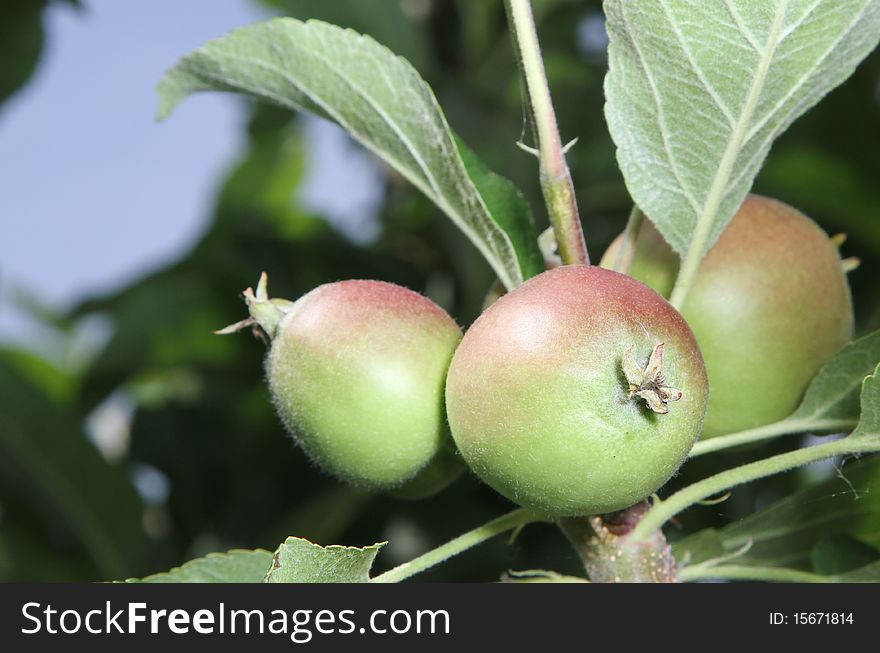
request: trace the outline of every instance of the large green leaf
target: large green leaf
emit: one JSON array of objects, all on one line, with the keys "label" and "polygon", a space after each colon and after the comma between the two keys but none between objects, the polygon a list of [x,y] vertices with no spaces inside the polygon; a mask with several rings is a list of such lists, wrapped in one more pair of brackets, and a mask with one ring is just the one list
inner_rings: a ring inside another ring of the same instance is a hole
[{"label": "large green leaf", "polygon": [[215,553],[190,561],[179,567],[141,579],[127,579],[129,583],[263,583],[272,560],[271,552],[263,550],[234,550],[226,553]]},{"label": "large green leaf", "polygon": [[167,583],[333,583],[368,582],[371,567],[383,543],[361,548],[336,545],[324,547],[298,537],[288,537],[273,554],[263,550],[246,551],[236,550],[220,554],[212,554],[189,562],[168,572],[158,574],[141,579],[130,579],[126,582]]},{"label": "large green leaf", "polygon": [[463,141],[457,139],[458,150],[468,173],[492,215],[509,237],[516,253],[519,266],[525,279],[538,274],[546,270],[543,256],[538,245],[537,235],[530,207],[514,184],[507,179],[491,171]]},{"label": "large green leaf", "polygon": [[855,430],[850,434],[849,439],[865,442],[868,447],[880,446],[880,363],[871,375],[866,377],[862,383],[861,398],[861,412],[859,422]]},{"label": "large green leaf", "polygon": [[[182,99],[195,92],[213,90],[241,92],[291,109],[306,111],[336,121],[355,138],[407,178],[441,208],[477,246],[508,289],[516,286],[526,278],[513,240],[503,229],[527,231],[533,227],[509,217],[498,219],[470,177],[457,148],[455,139],[429,86],[409,63],[367,36],[318,21],[303,22],[288,18],[280,18],[234,31],[211,42],[180,60],[159,83],[159,118],[166,117]],[[515,238],[519,245],[530,242],[526,238]]]},{"label": "large green leaf", "polygon": [[706,529],[688,537],[675,544],[673,548],[676,559],[687,564],[700,564],[710,560],[733,556],[729,561],[738,565],[748,565],[811,569],[816,548],[831,536],[845,536],[874,548],[880,547],[880,458],[874,457],[844,465],[839,476],[797,492],[746,518],[720,529]]},{"label": "large green leaf", "polygon": [[817,429],[824,422],[851,421],[853,426],[858,422],[860,411],[860,396],[863,380],[872,373],[880,361],[880,331],[876,331],[845,346],[824,366],[810,384],[800,405],[788,419],[815,424]]},{"label": "large green leaf", "polygon": [[775,138],[828,92],[846,79],[880,39],[880,0],[726,0],[722,2],[695,2],[691,0],[604,0],[610,42],[606,114],[627,186],[635,202],[647,213],[673,248],[682,256],[701,257],[715,241],[746,195]]},{"label": "large green leaf", "polygon": [[811,551],[811,561],[813,569],[819,574],[830,575],[848,573],[874,563],[880,559],[880,549],[848,535],[839,533],[833,533],[821,539]]},{"label": "large green leaf", "polygon": [[56,405],[4,360],[0,359],[0,473],[31,502],[34,514],[43,514],[48,521],[62,523],[75,533],[92,558],[100,573],[106,578],[121,577],[131,573],[141,553],[145,538],[142,527],[142,503],[124,470],[106,462],[79,429],[77,417]]},{"label": "large green leaf", "polygon": [[301,538],[289,537],[276,551],[272,560],[272,565],[266,577],[266,583],[335,583],[368,582],[370,570],[377,554],[385,543],[380,543],[361,548],[336,545],[324,547]]}]

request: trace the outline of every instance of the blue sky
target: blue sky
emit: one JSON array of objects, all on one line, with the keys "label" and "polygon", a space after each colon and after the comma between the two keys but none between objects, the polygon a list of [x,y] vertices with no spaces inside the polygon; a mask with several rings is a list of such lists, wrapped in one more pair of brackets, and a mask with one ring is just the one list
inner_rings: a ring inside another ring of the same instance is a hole
[{"label": "blue sky", "polygon": [[28,339],[27,327],[8,302],[11,288],[21,286],[51,305],[64,307],[82,296],[110,291],[180,256],[193,244],[205,226],[220,178],[239,152],[245,111],[240,99],[205,93],[188,101],[164,124],[154,122],[156,82],[178,57],[211,38],[267,16],[256,3],[247,0],[86,0],[84,12],[60,4],[47,13],[47,47],[32,82],[0,110],[0,339]]}]

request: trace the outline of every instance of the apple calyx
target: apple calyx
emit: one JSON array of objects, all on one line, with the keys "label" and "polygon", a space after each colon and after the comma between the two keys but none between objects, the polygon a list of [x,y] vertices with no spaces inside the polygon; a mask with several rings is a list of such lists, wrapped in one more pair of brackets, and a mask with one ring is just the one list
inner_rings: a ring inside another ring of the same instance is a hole
[{"label": "apple calyx", "polygon": [[238,332],[247,328],[252,328],[256,336],[265,341],[273,339],[277,332],[278,325],[294,304],[289,300],[274,298],[269,298],[267,290],[268,277],[264,271],[258,281],[256,293],[250,286],[241,293],[249,309],[250,317],[213,332],[219,335],[226,335]]},{"label": "apple calyx", "polygon": [[668,403],[678,401],[683,395],[682,391],[667,385],[663,369],[663,357],[664,343],[662,342],[654,346],[646,368],[642,369],[635,359],[632,345],[625,351],[622,358],[622,369],[628,383],[627,396],[628,401],[637,396],[644,400],[649,408],[656,414],[667,414],[669,410]]}]

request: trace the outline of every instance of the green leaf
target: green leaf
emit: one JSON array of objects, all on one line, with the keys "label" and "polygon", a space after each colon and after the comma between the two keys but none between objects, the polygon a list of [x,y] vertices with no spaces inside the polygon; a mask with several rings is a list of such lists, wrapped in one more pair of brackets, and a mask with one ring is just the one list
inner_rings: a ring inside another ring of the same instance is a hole
[{"label": "green leaf", "polygon": [[[0,104],[5,101],[29,81],[39,63],[44,43],[43,14],[50,4],[50,0],[4,0],[0,5]],[[81,8],[79,0],[55,0],[71,5],[77,9]]]},{"label": "green leaf", "polygon": [[508,236],[515,251],[520,269],[526,279],[546,271],[544,259],[539,247],[536,230],[530,207],[520,192],[512,182],[490,170],[462,140],[456,137],[459,153],[469,175],[486,204],[491,214]]},{"label": "green leaf", "polygon": [[851,538],[871,547],[880,547],[880,457],[876,456],[844,465],[839,476],[799,491],[744,519],[720,529],[705,529],[674,544],[673,553],[680,562],[693,565],[727,558],[731,564],[779,567],[809,570],[814,568],[812,563],[814,550],[831,536]]},{"label": "green leaf", "polygon": [[159,83],[159,119],[166,117],[182,99],[196,92],[214,90],[239,92],[292,109],[309,112],[336,122],[420,189],[460,227],[485,257],[506,287],[513,288],[525,279],[512,239],[499,224],[502,219],[493,215],[465,168],[451,131],[431,89],[410,64],[370,38],[320,21],[301,22],[290,18],[279,18],[240,29],[209,43],[180,60]]},{"label": "green leaf", "polygon": [[42,515],[55,528],[61,524],[74,532],[104,578],[123,577],[131,573],[140,556],[145,540],[142,524],[143,505],[124,470],[107,462],[78,428],[79,417],[57,405],[5,361],[0,358],[0,397],[4,406],[0,410],[0,477],[7,481],[31,503],[34,516]]},{"label": "green leaf", "polygon": [[554,571],[539,569],[530,569],[532,570],[515,571],[511,570],[501,578],[503,583],[589,583],[590,581],[585,578],[561,574]]},{"label": "green leaf", "polygon": [[266,583],[361,583],[369,581],[369,573],[376,556],[385,543],[380,543],[361,548],[336,545],[324,547],[301,538],[289,537],[276,551],[273,557],[271,567],[266,577]]},{"label": "green leaf", "polygon": [[4,101],[28,81],[36,66],[40,56],[43,44],[42,12],[48,0],[7,0],[0,5],[0,102]]},{"label": "green leaf", "polygon": [[788,417],[776,423],[698,442],[691,451],[691,456],[696,456],[721,449],[787,434],[802,433],[840,433],[850,431],[857,426],[861,409],[861,396],[862,382],[880,362],[880,330],[847,344],[827,362],[810,383],[798,408]]},{"label": "green leaf", "polygon": [[676,492],[664,501],[656,502],[644,515],[633,531],[633,539],[643,538],[660,527],[670,518],[700,501],[730,488],[791,469],[834,457],[858,455],[880,452],[880,364],[872,376],[866,377],[862,385],[861,400],[861,418],[855,430],[846,437],[790,451],[725,470],[695,483]]},{"label": "green leaf", "polygon": [[0,360],[14,368],[31,383],[45,393],[47,397],[56,403],[62,404],[70,400],[75,392],[77,379],[72,374],[60,369],[54,364],[42,356],[32,351],[4,346],[0,345]]},{"label": "green leaf", "polygon": [[272,553],[264,550],[234,550],[224,553],[213,553],[186,563],[169,571],[149,576],[142,579],[127,579],[126,583],[262,583],[272,562]]},{"label": "green leaf", "polygon": [[819,422],[826,420],[851,420],[854,426],[858,420],[860,412],[860,393],[863,380],[872,373],[880,361],[880,331],[876,331],[845,346],[822,368],[810,384],[800,405],[788,420]]},{"label": "green leaf", "polygon": [[605,0],[609,45],[609,71],[606,81],[606,116],[627,186],[634,200],[679,254],[699,259],[716,240],[745,197],[772,144],[789,125],[851,74],[858,63],[875,47],[880,37],[880,0],[727,0],[723,2],[694,2],[690,0]]},{"label": "green leaf", "polygon": [[698,566],[685,568],[680,571],[679,578],[683,582],[705,579],[720,579],[799,583],[875,583],[880,581],[880,561],[846,573],[829,575],[824,575],[788,568],[739,565],[723,565],[702,567]]},{"label": "green leaf", "polygon": [[847,573],[859,569],[880,559],[880,551],[876,548],[845,534],[834,533],[825,537],[816,544],[811,553],[811,560],[814,571],[819,574],[828,575]]},{"label": "green leaf", "polygon": [[861,414],[859,422],[856,428],[850,435],[848,439],[853,440],[865,441],[870,448],[880,445],[880,365],[878,365],[871,376],[866,377],[862,383],[861,400]]}]

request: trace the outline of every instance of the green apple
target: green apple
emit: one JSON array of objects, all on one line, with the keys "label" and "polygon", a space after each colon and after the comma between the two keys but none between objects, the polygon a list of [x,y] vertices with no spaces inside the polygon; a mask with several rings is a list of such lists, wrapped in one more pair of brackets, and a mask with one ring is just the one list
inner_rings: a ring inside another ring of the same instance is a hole
[{"label": "green apple", "polygon": [[[703,437],[750,429],[786,418],[796,408],[809,382],[829,358],[853,337],[853,315],[850,292],[837,246],[818,225],[797,210],[777,200],[750,194],[702,263],[681,311],[697,338],[705,360],[711,391]],[[638,236],[630,275],[668,297],[678,272],[679,259],[651,223],[645,220]],[[599,264],[606,268],[613,265],[622,237],[617,238]]]},{"label": "green apple", "polygon": [[707,403],[707,381],[702,357],[688,324],[659,294],[627,276],[590,266],[563,266],[540,274],[493,303],[467,331],[454,356],[446,383],[446,408],[453,437],[466,463],[488,485],[518,504],[553,517],[599,514],[624,508],[652,494],[676,472],[699,435]]},{"label": "green apple", "polygon": [[347,280],[319,286],[294,302],[267,298],[264,275],[256,293],[245,291],[252,317],[229,330],[255,323],[272,341],[265,363],[267,382],[279,417],[300,446],[319,467],[354,485],[383,490],[399,488],[405,493],[423,496],[446,484],[444,480],[456,476],[461,465],[448,459],[450,446],[443,396],[447,368],[462,335],[459,326],[442,308],[414,291],[390,283],[368,280]]}]

